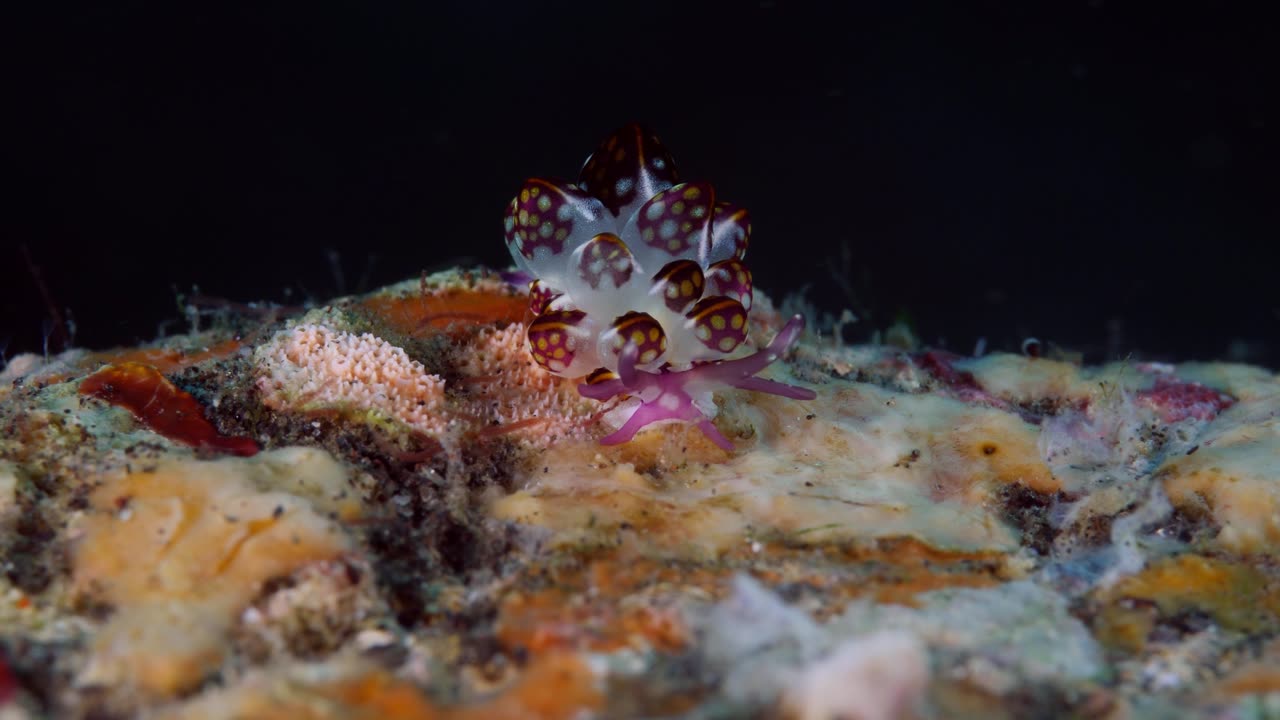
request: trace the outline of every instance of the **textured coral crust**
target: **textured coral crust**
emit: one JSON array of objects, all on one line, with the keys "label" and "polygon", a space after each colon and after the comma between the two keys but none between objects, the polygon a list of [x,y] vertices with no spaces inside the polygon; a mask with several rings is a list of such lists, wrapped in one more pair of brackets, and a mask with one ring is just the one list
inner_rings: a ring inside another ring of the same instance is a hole
[{"label": "textured coral crust", "polygon": [[752,297],[751,274],[744,261],[751,224],[746,211],[718,200],[711,184],[679,181],[672,159],[658,139],[640,126],[628,125],[610,136],[584,166],[577,185],[539,178],[529,179],[508,206],[504,219],[505,240],[521,275],[530,278],[530,309],[537,315],[528,329],[528,345],[536,363],[552,373],[571,378],[590,376],[582,396],[604,400],[623,393],[639,395],[641,405],[605,443],[625,442],[645,425],[662,420],[694,421],[721,448],[733,448],[696,405],[710,405],[709,393],[718,387],[732,386],[800,399],[811,399],[809,391],[751,377],[783,353],[799,333],[801,320],[795,317],[770,349],[732,362],[727,360],[746,340]]},{"label": "textured coral crust", "polygon": [[309,324],[278,333],[271,341],[259,347],[255,354],[261,373],[258,384],[267,405],[274,408],[298,406],[345,406],[352,409],[378,411],[424,432],[443,432],[444,424],[439,412],[444,396],[444,379],[426,372],[422,364],[410,358],[404,350],[370,334],[357,335]]},{"label": "textured coral crust", "polygon": [[247,437],[230,437],[221,435],[204,416],[202,407],[193,397],[174,386],[155,367],[137,362],[126,362],[107,366],[82,381],[79,392],[128,409],[139,421],[154,431],[170,439],[193,447],[244,456],[255,455],[260,449],[256,442]]},{"label": "textured coral crust", "polygon": [[377,418],[394,420],[411,430],[435,437],[471,434],[475,438],[516,432],[539,438],[541,443],[552,437],[587,436],[586,428],[597,416],[596,404],[580,397],[570,380],[542,371],[533,361],[525,344],[525,326],[518,324],[470,328],[470,336],[451,345],[446,363],[457,373],[451,381],[455,392],[445,394],[446,381],[410,358],[404,350],[371,335],[357,335],[318,324],[305,324],[280,332],[254,351],[256,382],[267,407],[286,412],[373,413]]},{"label": "textured coral crust", "polygon": [[524,341],[525,329],[517,323],[501,328],[492,327],[481,329],[470,342],[457,348],[453,362],[460,375],[459,382],[469,391],[459,399],[459,413],[477,428],[479,435],[505,434],[511,432],[533,432],[541,446],[552,438],[587,435],[583,429],[596,414],[592,403],[582,399],[570,381],[544,371],[530,360]]}]

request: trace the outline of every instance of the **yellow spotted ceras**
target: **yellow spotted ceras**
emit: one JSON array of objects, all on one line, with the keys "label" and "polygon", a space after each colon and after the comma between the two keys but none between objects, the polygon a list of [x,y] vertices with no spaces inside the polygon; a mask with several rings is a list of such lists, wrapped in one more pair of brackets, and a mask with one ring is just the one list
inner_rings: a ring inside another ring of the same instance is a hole
[{"label": "yellow spotted ceras", "polygon": [[526,331],[530,352],[536,362],[547,370],[558,373],[563,373],[571,367],[584,338],[581,329],[587,313],[577,310],[557,310],[544,312],[533,320]]},{"label": "yellow spotted ceras", "polygon": [[607,351],[615,356],[620,354],[628,344],[635,344],[637,363],[641,365],[649,365],[659,360],[665,355],[667,348],[666,334],[661,325],[650,314],[632,311],[616,318],[609,328],[601,337],[601,344]]},{"label": "yellow spotted ceras", "polygon": [[687,325],[693,329],[695,337],[705,346],[723,353],[731,352],[745,340],[747,312],[740,302],[731,298],[721,296],[707,298],[699,301],[687,315]]}]

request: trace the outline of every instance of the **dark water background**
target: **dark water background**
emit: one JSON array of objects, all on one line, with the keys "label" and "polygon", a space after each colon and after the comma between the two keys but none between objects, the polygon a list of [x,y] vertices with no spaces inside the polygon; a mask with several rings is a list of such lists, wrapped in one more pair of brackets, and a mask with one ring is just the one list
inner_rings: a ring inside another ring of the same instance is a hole
[{"label": "dark water background", "polygon": [[373,287],[462,261],[504,266],[500,213],[525,176],[569,176],[612,128],[634,119],[650,124],[665,140],[687,179],[705,179],[753,213],[755,232],[749,258],[758,285],[777,297],[803,286],[820,309],[856,308],[865,320],[846,331],[852,341],[905,316],[923,341],[967,353],[982,336],[992,349],[1015,349],[1028,334],[1083,353],[1092,361],[1121,357],[1242,360],[1280,367],[1276,248],[1280,229],[1277,76],[1269,67],[1278,28],[1255,4],[1076,2],[793,3],[786,0],[701,3],[320,3],[231,9],[218,3],[43,4],[7,18],[5,117],[18,123],[5,140],[6,197],[0,222],[0,341],[8,352],[40,350],[49,314],[31,267],[36,268],[55,307],[74,316],[77,344],[100,347],[151,339],[162,323],[180,318],[174,293],[193,291],[230,300],[295,302]]}]

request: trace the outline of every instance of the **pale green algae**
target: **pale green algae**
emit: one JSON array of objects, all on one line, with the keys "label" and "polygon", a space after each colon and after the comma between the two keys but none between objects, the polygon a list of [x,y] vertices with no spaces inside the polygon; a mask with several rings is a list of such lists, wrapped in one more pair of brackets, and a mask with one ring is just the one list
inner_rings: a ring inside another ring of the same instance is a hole
[{"label": "pale green algae", "polygon": [[1067,601],[1062,595],[1031,580],[1019,580],[988,588],[951,588],[923,593],[916,596],[918,607],[857,602],[831,625],[841,633],[862,633],[886,629],[901,629],[920,634],[936,650],[965,652],[999,660],[1004,670],[1016,672],[1021,680],[1035,682],[1103,681],[1108,677],[1108,672],[1101,648],[1085,625],[1070,614]]},{"label": "pale green algae", "polygon": [[[786,690],[814,663],[873,637],[895,636],[926,649],[935,666],[999,697],[1035,686],[1090,689],[1111,678],[1103,651],[1084,624],[1069,613],[1067,602],[1061,595],[1032,581],[1016,581],[985,589],[949,589],[918,594],[918,608],[859,600],[827,623],[819,623],[748,576],[736,577],[729,597],[712,607],[693,611],[692,618],[702,627],[702,651],[705,662],[722,676],[721,691],[729,702],[740,707],[759,707]],[[894,667],[883,670],[886,685],[922,671],[918,668]]]}]

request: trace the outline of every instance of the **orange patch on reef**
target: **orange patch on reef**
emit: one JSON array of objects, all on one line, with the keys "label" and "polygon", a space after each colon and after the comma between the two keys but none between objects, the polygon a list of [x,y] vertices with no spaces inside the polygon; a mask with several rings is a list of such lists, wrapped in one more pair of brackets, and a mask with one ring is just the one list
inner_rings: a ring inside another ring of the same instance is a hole
[{"label": "orange patch on reef", "polygon": [[585,661],[576,655],[567,653],[550,653],[534,661],[513,686],[492,699],[475,705],[450,708],[440,716],[449,720],[552,720],[580,717],[584,712],[603,709],[605,697],[598,687],[595,675]]},{"label": "orange patch on reef", "polygon": [[1206,612],[1227,628],[1251,632],[1272,631],[1280,627],[1280,584],[1252,565],[1237,561],[1194,554],[1186,554],[1156,562],[1137,574],[1124,579],[1112,587],[1107,597],[1112,598],[1128,597],[1152,601],[1164,615],[1173,615],[1190,610]]},{"label": "orange patch on reef", "polygon": [[431,334],[456,328],[523,321],[528,303],[527,296],[494,290],[482,289],[471,290],[452,288],[423,294],[399,297],[379,296],[368,298],[360,303],[360,308],[376,316],[397,332],[407,335]]},{"label": "orange patch on reef", "polygon": [[[376,671],[363,676],[340,682],[327,687],[318,688],[317,694],[343,707],[343,716],[356,718],[423,719],[437,718],[441,716],[436,707],[415,687],[409,683],[399,680],[385,671]],[[250,714],[245,717],[278,717],[286,714],[295,718],[309,718],[305,703],[298,703],[298,706],[262,708],[258,714]]]},{"label": "orange patch on reef", "polygon": [[885,540],[866,546],[832,546],[819,548],[766,546],[757,551],[748,546],[708,563],[631,556],[613,550],[534,567],[525,574],[534,589],[513,591],[501,600],[496,627],[497,638],[507,649],[521,648],[534,654],[551,650],[569,649],[607,652],[627,647],[675,653],[687,647],[692,635],[677,607],[681,596],[711,601],[724,595],[734,574],[747,571],[769,586],[793,585],[807,587],[821,600],[814,613],[820,618],[837,614],[854,598],[871,597],[880,602],[915,606],[918,593],[953,587],[987,587],[1010,579],[1004,554],[978,552],[958,553],[934,549],[914,539]]},{"label": "orange patch on reef", "polygon": [[239,613],[271,578],[286,576],[312,563],[333,561],[353,549],[339,523],[360,520],[364,509],[353,493],[348,493],[347,469],[322,450],[291,448],[244,458],[224,458],[210,461],[172,460],[104,474],[72,529],[70,593],[77,603],[110,605],[115,611],[92,638],[92,652],[83,675],[93,684],[130,686],[143,695],[166,697],[189,691],[218,669],[228,649],[225,639]]},{"label": "orange patch on reef", "polygon": [[[852,599],[870,596],[877,602],[915,607],[919,605],[916,596],[925,592],[954,587],[977,588],[992,586],[1012,579],[1005,554],[992,551],[948,551],[935,548],[914,538],[904,537],[883,539],[871,544],[833,545],[812,549],[792,549],[782,548],[766,551],[785,561],[794,558],[795,562],[782,562],[780,572],[767,565],[755,576],[771,584],[802,582],[832,593],[830,599],[817,614],[821,617],[840,612]],[[870,569],[855,580],[831,569],[841,567],[851,569]],[[813,554],[824,561],[815,566]]]},{"label": "orange patch on reef", "polygon": [[1256,566],[1235,560],[1195,554],[1185,554],[1156,561],[1138,573],[1125,578],[1097,596],[1101,606],[1092,623],[1095,634],[1105,645],[1129,652],[1138,652],[1144,649],[1151,633],[1161,618],[1173,617],[1188,611],[1201,612],[1211,616],[1224,628],[1251,633],[1272,633],[1280,628],[1280,583]]},{"label": "orange patch on reef", "polygon": [[[322,684],[290,682],[287,692],[273,692],[268,688],[251,686],[242,690],[220,708],[233,710],[235,717],[247,720],[262,720],[286,717],[296,720],[327,720],[333,718],[349,718],[357,720],[568,720],[603,709],[605,697],[598,687],[595,675],[583,659],[573,654],[556,653],[534,660],[514,683],[490,698],[472,703],[441,707],[415,686],[380,669]],[[203,713],[196,710],[180,715],[184,717],[225,717],[226,713]]]},{"label": "orange patch on reef", "polygon": [[667,652],[679,651],[689,642],[689,632],[676,608],[662,595],[682,586],[715,587],[723,581],[723,574],[689,565],[666,564],[644,559],[620,560],[616,558],[602,558],[582,564],[543,568],[553,583],[547,588],[508,594],[500,604],[496,636],[506,648],[521,648],[534,653],[557,649],[586,649],[605,652],[627,647],[651,648]]},{"label": "orange patch on reef", "polygon": [[140,363],[148,365],[165,374],[176,372],[206,361],[220,359],[231,356],[242,348],[243,344],[239,339],[231,338],[197,351],[189,351],[181,349],[146,348],[125,348],[92,353],[86,360],[86,364],[111,363],[115,364]]},{"label": "orange patch on reef", "polygon": [[1236,697],[1248,695],[1262,695],[1280,692],[1280,669],[1264,663],[1255,663],[1234,671],[1217,685],[1216,689],[1219,694],[1231,697]]},{"label": "orange patch on reef", "polygon": [[140,362],[125,362],[104,367],[82,381],[79,390],[80,394],[94,397],[127,409],[143,424],[153,431],[170,439],[194,447],[243,456],[255,455],[261,448],[250,438],[221,435],[204,416],[203,407],[189,394],[177,388],[155,367]]}]

